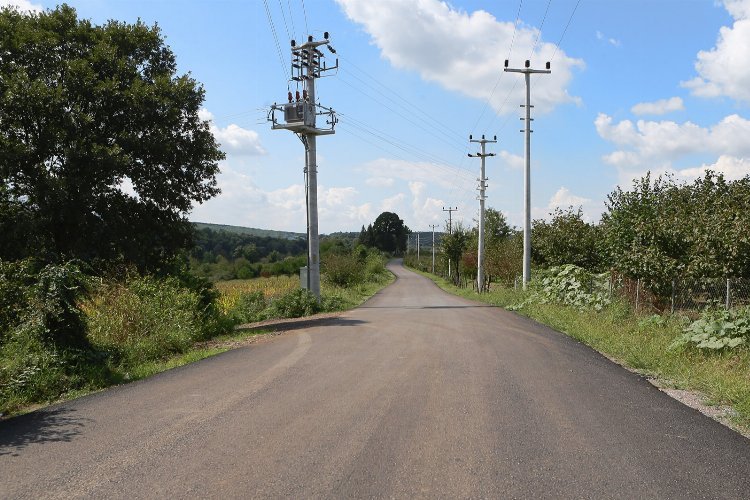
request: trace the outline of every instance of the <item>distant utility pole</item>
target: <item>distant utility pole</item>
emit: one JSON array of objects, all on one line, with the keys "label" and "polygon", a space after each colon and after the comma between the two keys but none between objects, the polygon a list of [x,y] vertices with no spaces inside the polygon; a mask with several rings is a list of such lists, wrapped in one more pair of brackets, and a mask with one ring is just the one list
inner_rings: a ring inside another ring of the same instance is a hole
[{"label": "distant utility pole", "polygon": [[434,275],[435,269],[435,228],[438,226],[435,224],[430,225],[430,226],[432,230],[432,271],[431,271]]},{"label": "distant utility pole", "polygon": [[421,233],[417,232],[416,236],[417,254],[417,258],[419,264],[420,258],[420,234]]},{"label": "distant utility pole", "polygon": [[[329,34],[325,31],[323,40],[315,41],[313,36],[308,36],[307,42],[297,46],[295,40],[291,40],[291,52],[292,80],[302,85],[302,94],[297,90],[294,97],[291,91],[288,92],[288,103],[281,105],[273,104],[267,119],[272,122],[272,129],[284,129],[293,131],[299,137],[306,149],[305,166],[307,209],[308,262],[307,273],[307,288],[320,300],[320,274],[317,191],[316,139],[318,135],[329,135],[335,133],[334,127],[337,122],[336,114],[333,109],[324,107],[316,103],[315,80],[321,77],[324,72],[339,68],[337,58],[335,66],[327,67],[323,59],[325,55],[317,48],[326,44],[331,54],[336,52],[329,43]],[[317,116],[326,117],[327,128],[317,128],[316,123]],[[277,122],[276,111],[283,113],[285,123]]]},{"label": "distant utility pole", "polygon": [[446,209],[444,206],[442,209],[445,213],[447,211],[449,214],[449,221],[448,230],[449,234],[452,234],[452,213],[453,211],[457,211],[458,209],[457,207],[453,208],[450,207]]},{"label": "distant utility pole", "polygon": [[546,70],[539,70],[531,69],[529,60],[525,60],[525,68],[508,68],[509,61],[505,60],[504,72],[511,72],[522,73],[525,75],[526,91],[525,118],[520,118],[526,122],[525,130],[520,130],[525,133],[525,152],[524,189],[524,229],[523,233],[524,237],[523,280],[523,288],[526,289],[530,280],[531,238],[531,212],[530,189],[530,145],[531,121],[530,107],[534,107],[530,104],[530,74],[547,74],[551,73],[550,66],[550,62],[546,62]]},{"label": "distant utility pole", "polygon": [[[457,211],[458,209],[457,207],[453,208],[450,207],[446,209],[444,206],[442,209],[445,213],[446,210],[449,214],[449,222],[448,229],[449,235],[452,234],[452,213],[453,211]],[[448,259],[448,276],[450,279],[451,273],[451,262],[449,257]]]},{"label": "distant utility pole", "polygon": [[497,143],[496,136],[494,136],[494,140],[487,140],[483,134],[480,140],[474,140],[470,134],[470,142],[479,143],[481,147],[481,152],[474,154],[468,154],[469,157],[479,157],[481,161],[481,166],[478,191],[479,189],[480,214],[479,219],[478,251],[477,272],[477,289],[478,293],[482,293],[484,289],[484,228],[486,189],[487,186],[486,181],[488,180],[485,175],[485,157],[490,156],[495,156],[495,153],[485,153],[485,145],[488,143]]}]

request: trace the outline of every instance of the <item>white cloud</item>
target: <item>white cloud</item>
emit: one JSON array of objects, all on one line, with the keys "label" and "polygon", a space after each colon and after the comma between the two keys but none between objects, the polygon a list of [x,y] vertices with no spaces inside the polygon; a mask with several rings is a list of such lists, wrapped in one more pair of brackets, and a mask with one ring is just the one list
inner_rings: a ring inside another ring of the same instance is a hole
[{"label": "white cloud", "polygon": [[367,178],[365,182],[367,186],[375,188],[381,188],[392,187],[394,183],[394,179],[389,177],[381,177],[373,177]]},{"label": "white cloud", "polygon": [[498,153],[498,157],[504,161],[506,165],[513,169],[520,169],[524,168],[525,164],[525,159],[523,156],[515,155],[504,150],[503,150]]},{"label": "white cloud", "polygon": [[[217,180],[222,192],[220,196],[194,208],[189,219],[196,221],[212,222],[270,229],[304,232],[306,224],[305,190],[303,184],[294,184],[274,190],[266,191],[257,186],[249,175],[233,169],[223,162],[222,171]],[[345,228],[357,228],[374,220],[371,202],[357,203],[358,191],[353,187],[333,187],[319,186],[318,195],[319,230],[323,234]]]},{"label": "white cloud", "polygon": [[610,44],[616,47],[620,47],[622,44],[620,40],[609,37],[606,37],[602,32],[598,31],[596,31],[596,35],[597,39],[601,41],[605,41]]},{"label": "white cloud", "polygon": [[750,121],[735,114],[726,117],[719,123],[709,128],[702,127],[691,122],[677,123],[673,121],[651,121],[639,120],[635,123],[629,120],[623,120],[615,125],[611,116],[600,113],[595,120],[596,129],[601,137],[619,146],[628,149],[614,152],[605,158],[607,162],[614,165],[623,164],[633,165],[655,159],[673,160],[689,154],[700,153],[711,153],[744,156],[750,155]]},{"label": "white cloud", "polygon": [[750,174],[750,159],[721,155],[714,164],[708,165],[705,164],[699,167],[685,169],[677,171],[680,176],[690,179],[700,177],[704,175],[706,171],[710,170],[714,172],[723,174],[726,179],[731,180],[735,180],[740,179]]},{"label": "white cloud", "polygon": [[405,193],[399,193],[383,200],[380,207],[381,211],[385,211],[398,213],[399,211],[403,211],[403,203],[406,198]]},{"label": "white cloud", "polygon": [[685,110],[683,100],[679,97],[671,97],[673,98],[659,100],[654,102],[650,102],[638,103],[631,108],[632,112],[637,115],[661,115],[676,111]]},{"label": "white cloud", "polygon": [[[336,0],[350,19],[362,25],[382,54],[395,68],[417,71],[423,79],[440,84],[443,88],[482,100],[489,99],[494,111],[501,113],[515,113],[515,106],[503,106],[507,94],[513,92],[508,102],[523,101],[524,92],[520,75],[499,73],[513,41],[512,66],[523,65],[523,60],[518,56],[530,54],[539,35],[538,29],[521,24],[514,31],[514,22],[499,20],[486,11],[478,10],[470,13],[455,9],[447,3],[439,0],[417,0],[409,3],[399,0]],[[536,109],[542,113],[562,103],[581,101],[569,95],[567,89],[574,67],[584,67],[583,61],[569,57],[553,44],[540,41],[531,58],[532,66],[541,67],[557,50],[551,74],[534,81],[534,97]],[[493,92],[496,81],[497,89]]]},{"label": "white cloud", "polygon": [[458,184],[464,185],[468,183],[474,184],[476,174],[469,171],[457,168],[453,169],[427,162],[412,162],[401,160],[381,158],[366,163],[360,168],[373,177],[396,179],[409,182],[416,181],[437,185],[444,188],[453,188]]},{"label": "white cloud", "polygon": [[574,195],[567,188],[563,186],[552,196],[548,204],[548,209],[553,210],[556,208],[567,208],[571,206],[575,207],[582,206],[590,202],[590,199]]},{"label": "white cloud", "polygon": [[[698,175],[697,172],[710,168],[735,176],[745,168],[750,157],[750,121],[736,114],[730,115],[711,127],[702,127],[691,122],[677,123],[673,121],[651,121],[639,120],[635,123],[627,119],[617,123],[607,114],[599,114],[595,121],[596,130],[602,138],[615,144],[619,149],[604,156],[602,160],[618,169],[621,183],[642,176],[647,170],[655,173],[672,172],[688,177]],[[715,155],[719,158],[713,165],[681,170],[675,169],[674,164],[677,160],[690,159],[690,155],[707,155]]]},{"label": "white cloud", "polygon": [[252,130],[245,129],[235,124],[231,124],[224,128],[217,127],[213,121],[214,117],[213,114],[204,108],[199,110],[198,115],[200,119],[209,121],[209,127],[216,140],[220,145],[220,149],[229,154],[244,155],[262,155],[266,154],[266,150],[262,147],[258,133]]},{"label": "white cloud", "polygon": [[38,13],[43,11],[43,7],[41,5],[35,4],[28,0],[0,0],[0,8],[7,7],[12,7],[16,8],[20,11],[25,12],[29,12]]},{"label": "white cloud", "polygon": [[750,0],[725,0],[724,5],[735,20],[732,27],[721,27],[716,44],[711,50],[698,52],[695,66],[698,76],[686,82],[682,82],[683,86],[690,89],[694,95],[705,97],[726,96],[736,100],[750,102],[750,67],[747,63],[750,58]]}]

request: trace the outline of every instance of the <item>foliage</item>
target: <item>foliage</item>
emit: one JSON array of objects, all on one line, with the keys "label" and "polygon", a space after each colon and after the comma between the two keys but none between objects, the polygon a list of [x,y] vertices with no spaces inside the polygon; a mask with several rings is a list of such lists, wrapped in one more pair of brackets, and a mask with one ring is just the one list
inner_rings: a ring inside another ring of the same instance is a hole
[{"label": "foliage", "polygon": [[539,220],[533,221],[532,230],[532,260],[534,264],[543,267],[560,266],[566,264],[572,264],[593,271],[603,271],[604,258],[598,246],[599,232],[596,226],[583,221],[583,210],[579,207],[576,211],[572,206],[565,210],[557,208],[551,213],[552,217],[551,221]]},{"label": "foliage", "polygon": [[699,318],[685,327],[681,336],[677,338],[670,348],[679,349],[685,347],[694,347],[698,349],[718,351],[726,349],[730,349],[750,344],[750,307],[745,307],[730,310],[720,309],[706,309]]},{"label": "foliage", "polygon": [[487,272],[492,278],[505,284],[512,285],[517,277],[522,274],[523,244],[523,238],[521,232],[515,232],[506,238],[488,246],[486,251],[485,264]]},{"label": "foliage", "polygon": [[215,286],[220,295],[217,301],[219,309],[222,314],[229,315],[235,310],[243,295],[252,294],[258,292],[262,293],[266,302],[279,297],[299,287],[300,283],[298,278],[285,276],[279,276],[275,277],[261,278],[242,280],[234,280],[216,283]]},{"label": "foliage", "polygon": [[103,377],[95,352],[90,349],[81,312],[77,305],[78,297],[84,292],[87,281],[77,264],[47,265],[37,271],[31,261],[12,263],[0,261],[0,385],[0,412],[11,410],[26,402],[44,400],[55,397],[65,391],[78,388],[85,383]]},{"label": "foliage", "polygon": [[362,261],[355,256],[350,254],[328,254],[322,262],[322,271],[324,279],[328,280],[332,285],[344,287],[363,282],[366,278],[365,269]]},{"label": "foliage", "polygon": [[147,276],[134,276],[127,279],[125,283],[107,283],[100,285],[93,297],[83,303],[91,343],[101,350],[111,352],[120,364],[129,365],[164,358],[169,355],[186,351],[194,342],[207,336],[204,311],[199,294],[184,287],[175,278],[159,279]]},{"label": "foliage", "polygon": [[696,278],[750,277],[750,177],[731,182],[712,172],[707,172],[703,178],[698,178],[691,184],[680,184],[670,177],[660,177],[654,180],[648,175],[634,183],[632,191],[624,191],[618,187],[608,198],[608,211],[602,218],[602,238],[612,267],[632,278],[640,278],[650,290],[660,296],[668,296],[671,289],[671,282],[676,276]]},{"label": "foliage", "polygon": [[262,313],[266,308],[268,304],[266,299],[262,291],[256,290],[257,291],[246,293],[240,293],[236,301],[228,312],[228,316],[234,324],[241,324],[254,322],[262,320],[264,317]]},{"label": "foliage", "polygon": [[[527,299],[527,303],[556,303],[574,307],[579,309],[592,308],[597,311],[601,310],[610,303],[610,297],[608,291],[608,273],[596,275],[578,266],[571,264],[550,268],[540,272],[541,276],[532,281],[532,292]],[[523,305],[513,307],[518,309]]]},{"label": "foliage", "polygon": [[315,296],[308,290],[299,288],[290,292],[271,302],[266,315],[270,318],[294,318],[311,315],[322,311],[321,305]]},{"label": "foliage", "polygon": [[459,269],[460,261],[469,244],[470,238],[470,233],[459,223],[455,223],[450,233],[443,236],[441,243],[442,253],[451,264],[454,279],[457,281],[459,278]]},{"label": "foliage", "polygon": [[188,246],[192,229],[185,217],[194,203],[207,200],[218,193],[215,177],[222,157],[208,124],[197,116],[205,96],[202,87],[188,75],[178,76],[175,56],[165,43],[158,27],[110,21],[100,27],[79,19],[74,9],[65,5],[36,14],[25,14],[12,9],[0,9],[0,169],[0,258],[17,260],[31,255],[45,262],[60,262],[74,258],[93,263],[120,260],[137,265],[139,269],[160,269],[179,249]]},{"label": "foliage", "polygon": [[405,225],[403,220],[396,214],[391,212],[382,212],[376,219],[373,225],[365,230],[364,225],[357,241],[363,245],[377,248],[382,251],[393,254],[401,254],[406,251],[407,238],[409,230]]},{"label": "foliage", "polygon": [[502,212],[488,206],[485,211],[485,244],[488,246],[492,246],[501,242],[512,236],[514,232],[512,228],[509,225],[505,216]]}]

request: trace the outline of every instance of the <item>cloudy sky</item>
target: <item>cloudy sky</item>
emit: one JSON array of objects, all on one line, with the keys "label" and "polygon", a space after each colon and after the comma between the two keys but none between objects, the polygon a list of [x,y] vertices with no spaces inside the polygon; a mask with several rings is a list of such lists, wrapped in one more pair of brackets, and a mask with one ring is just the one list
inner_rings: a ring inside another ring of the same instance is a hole
[{"label": "cloudy sky", "polygon": [[[581,205],[588,219],[599,220],[607,195],[618,185],[627,187],[646,172],[669,172],[690,181],[709,168],[738,179],[750,171],[750,0],[452,0],[67,0],[81,15],[98,23],[111,19],[157,23],[177,57],[180,72],[189,72],[206,87],[204,114],[227,155],[219,179],[222,195],[192,210],[191,220],[304,232],[303,144],[289,131],[272,131],[265,114],[273,102],[285,102],[287,91],[297,87],[289,82],[289,41],[329,31],[341,68],[316,82],[319,104],[335,108],[340,118],[335,135],[318,138],[320,232],[358,230],[385,210],[397,212],[413,230],[427,230],[430,224],[444,225],[443,207],[459,207],[454,216],[470,225],[476,216],[479,160],[466,155],[477,147],[468,143],[468,134],[498,137],[488,150],[498,155],[487,160],[488,205],[503,211],[513,224],[521,226],[523,175],[523,75],[502,72],[504,59],[519,68],[527,58],[538,69],[550,60],[552,74],[533,76],[532,195],[533,217],[544,217],[557,206]],[[26,9],[53,8],[56,2],[44,0],[0,0]],[[326,51],[328,65],[334,65],[336,57]]]}]

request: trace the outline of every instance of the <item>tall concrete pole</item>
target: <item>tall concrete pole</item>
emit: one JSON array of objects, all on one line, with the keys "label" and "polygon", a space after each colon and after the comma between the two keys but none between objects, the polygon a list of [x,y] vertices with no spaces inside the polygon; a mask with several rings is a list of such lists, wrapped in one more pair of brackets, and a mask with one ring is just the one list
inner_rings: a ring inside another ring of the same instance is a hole
[{"label": "tall concrete pole", "polygon": [[521,132],[525,132],[525,159],[524,182],[524,228],[523,233],[524,237],[523,246],[523,288],[527,289],[530,279],[531,239],[531,207],[530,184],[530,160],[531,148],[530,144],[531,124],[530,83],[530,74],[547,74],[551,73],[549,62],[546,62],[546,70],[535,70],[530,68],[530,60],[525,60],[525,68],[515,68],[513,69],[508,67],[508,60],[505,60],[504,72],[510,72],[523,73],[525,76],[526,92],[525,117],[526,128]]},{"label": "tall concrete pole", "polygon": [[525,155],[524,182],[524,218],[523,241],[523,288],[526,289],[530,279],[531,239],[531,204],[530,181],[530,157],[531,153],[530,140],[531,129],[530,78],[530,74],[525,72],[526,93],[525,116],[525,132],[524,151]]},{"label": "tall concrete pole", "polygon": [[[325,45],[331,53],[335,53],[328,40],[329,34],[325,31],[323,40],[316,41],[309,35],[306,42],[298,46],[295,40],[291,41],[292,58],[291,63],[292,80],[303,85],[302,99],[297,89],[295,98],[289,90],[288,95],[288,103],[283,105],[274,104],[269,113],[269,119],[272,123],[272,129],[283,129],[292,131],[300,137],[306,148],[305,160],[306,188],[308,254],[307,287],[320,300],[320,265],[317,196],[317,159],[316,140],[318,135],[329,135],[335,133],[334,129],[337,119],[333,109],[316,104],[315,81],[324,72],[338,69],[338,58],[335,66],[326,67],[321,61],[324,56],[318,48]],[[326,127],[318,128],[315,120],[318,115],[326,116]],[[280,123],[276,117],[276,112],[283,112],[285,123]]]},{"label": "tall concrete pole", "polygon": [[435,271],[435,227],[437,227],[438,226],[434,224],[429,226],[432,228],[432,269],[431,271],[433,275]]},{"label": "tall concrete pole", "polygon": [[[452,234],[452,213],[453,211],[457,211],[457,207],[454,208],[450,207],[447,210],[444,206],[441,210],[446,211],[449,213],[449,220],[448,229],[449,235]],[[451,262],[449,257],[448,259],[448,277],[450,280],[451,274],[452,276],[451,269]]]},{"label": "tall concrete pole", "polygon": [[485,157],[495,155],[492,153],[486,153],[486,143],[496,143],[496,136],[494,140],[487,140],[483,135],[481,140],[475,140],[470,136],[470,142],[475,142],[480,144],[482,150],[478,153],[473,155],[469,153],[469,157],[480,157],[481,165],[479,184],[479,192],[480,210],[479,223],[478,246],[477,275],[477,292],[480,293],[484,291],[484,267],[485,253],[484,249],[485,245],[485,230],[484,226],[485,214],[485,207],[487,180],[485,173]]}]

